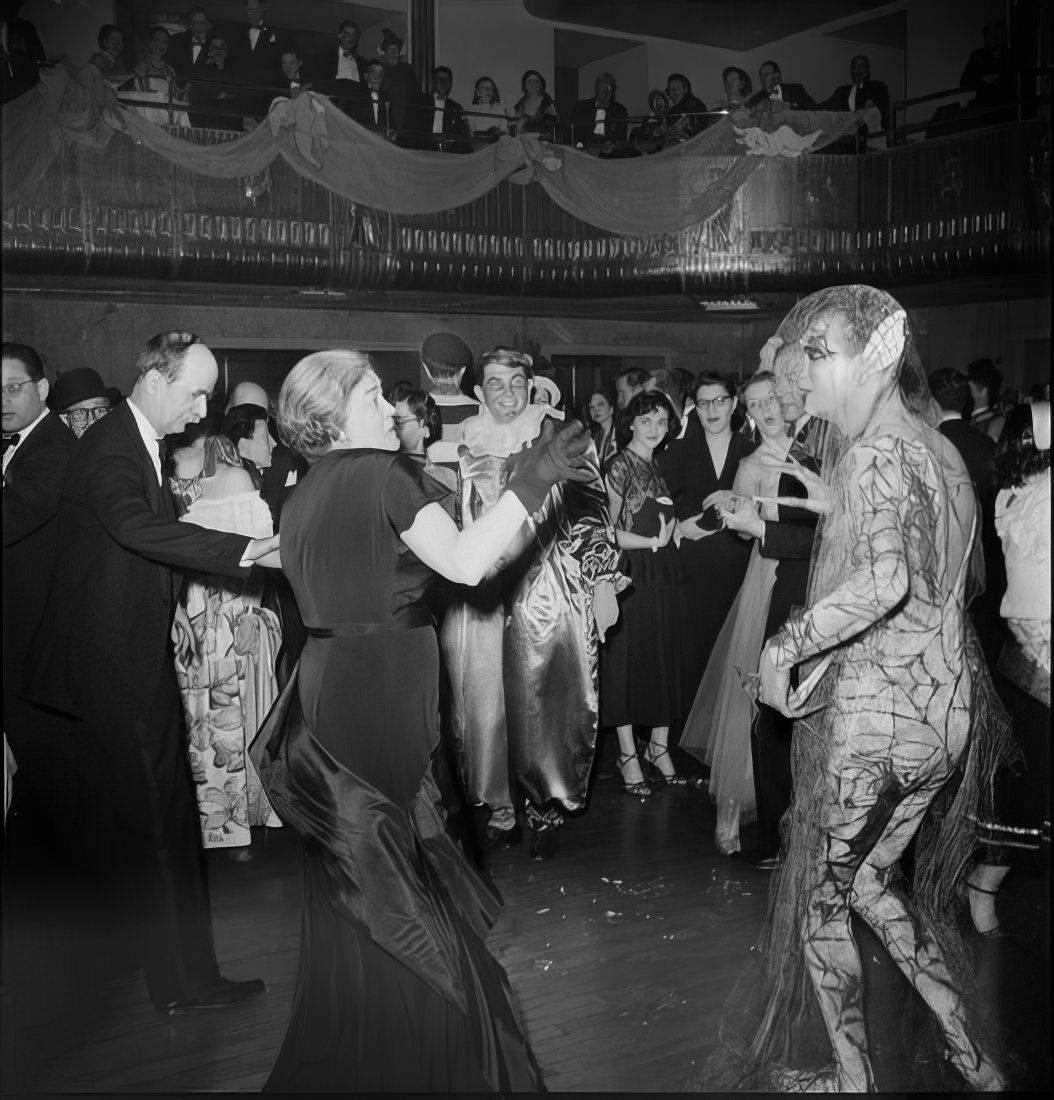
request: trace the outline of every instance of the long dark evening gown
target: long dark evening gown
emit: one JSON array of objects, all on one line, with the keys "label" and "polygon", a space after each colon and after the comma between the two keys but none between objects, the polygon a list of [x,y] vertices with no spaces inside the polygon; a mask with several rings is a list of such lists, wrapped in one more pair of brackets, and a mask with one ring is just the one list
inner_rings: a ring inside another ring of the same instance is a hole
[{"label": "long dark evening gown", "polygon": [[295,674],[251,752],[275,810],[302,838],[305,894],[300,964],[291,1021],[266,1089],[286,1091],[505,1091],[541,1089],[540,1074],[517,1020],[504,972],[483,940],[502,903],[463,857],[446,830],[429,762],[438,741],[438,646],[424,598],[432,573],[399,541],[421,508],[447,492],[407,456],[376,449],[332,451],[314,465],[282,513],[282,559],[309,634]]}]

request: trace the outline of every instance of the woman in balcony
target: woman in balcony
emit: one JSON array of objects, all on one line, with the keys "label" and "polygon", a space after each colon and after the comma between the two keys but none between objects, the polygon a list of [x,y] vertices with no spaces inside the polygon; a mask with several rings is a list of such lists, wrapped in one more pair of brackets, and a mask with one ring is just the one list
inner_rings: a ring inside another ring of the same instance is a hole
[{"label": "woman in balcony", "polygon": [[670,105],[667,115],[667,132],[672,138],[682,141],[689,139],[710,124],[704,113],[708,110],[706,104],[693,94],[691,83],[687,77],[679,73],[672,73],[668,78],[667,86],[665,92]]},{"label": "woman in balcony", "polygon": [[761,438],[760,446],[739,463],[731,491],[719,490],[703,501],[705,507],[717,506],[724,524],[754,544],[745,576],[715,644],[679,744],[711,768],[709,791],[717,806],[716,846],[726,855],[740,850],[739,827],[755,819],[756,807],[751,759],[752,695],[748,695],[746,678],[757,668],[776,571],[776,560],[760,557],[758,539],[764,535],[764,521],[778,518],[775,504],[754,505],[755,497],[776,498],[781,472],[773,465],[784,461],[792,444],[774,392],[775,376],[770,371],[759,371],[743,386],[740,397]]},{"label": "woman in balcony", "polygon": [[546,91],[546,81],[537,70],[526,70],[521,79],[521,89],[523,94],[514,107],[516,118],[515,131],[519,133],[532,133],[543,134],[551,139],[560,120],[555,103]]},{"label": "woman in balcony", "polygon": [[715,109],[731,111],[744,107],[752,92],[752,82],[750,76],[742,69],[736,66],[729,66],[724,69],[722,76],[725,95],[725,99],[720,103],[715,105]]},{"label": "woman in balcony", "polygon": [[[175,98],[175,70],[164,61],[169,45],[169,34],[165,28],[158,25],[149,29],[145,55],[133,69],[134,92],[137,99],[152,99],[166,104]],[[171,111],[168,107],[135,106],[135,110],[143,117],[159,126],[173,125],[182,128],[189,127],[189,120],[183,111]]]},{"label": "woman in balcony", "polygon": [[493,79],[487,76],[480,76],[475,83],[472,104],[468,117],[474,141],[491,141],[508,132],[509,113],[500,100],[500,95]]},{"label": "woman in balcony", "polygon": [[99,49],[89,60],[89,64],[93,65],[111,85],[116,86],[128,81],[131,76],[129,69],[123,58],[124,48],[124,35],[120,28],[111,24],[101,26],[97,38]]},{"label": "woman in balcony", "polygon": [[719,490],[731,491],[740,462],[755,448],[737,429],[742,421],[734,384],[722,374],[705,371],[696,377],[694,392],[695,409],[681,438],[673,440],[660,462],[674,504],[681,540],[680,554],[686,577],[686,601],[693,642],[682,653],[687,694],[685,712],[692,706],[701,677],[744,576],[750,556],[750,546],[729,530],[724,529],[715,509],[704,510],[704,501]]},{"label": "woman in balcony", "polygon": [[[258,570],[243,583],[205,574],[192,577],[176,610],[172,634],[175,645],[175,666],[189,733],[189,757],[198,801],[203,847],[225,849],[236,862],[250,859],[251,826],[281,826],[268,802],[247,751],[278,694],[275,666],[281,643],[281,629],[275,613],[260,607],[263,579]],[[270,511],[241,465],[234,445],[224,435],[208,434],[203,421],[178,438],[173,449],[173,470],[168,482],[185,521],[215,530],[267,538],[273,531]]]}]

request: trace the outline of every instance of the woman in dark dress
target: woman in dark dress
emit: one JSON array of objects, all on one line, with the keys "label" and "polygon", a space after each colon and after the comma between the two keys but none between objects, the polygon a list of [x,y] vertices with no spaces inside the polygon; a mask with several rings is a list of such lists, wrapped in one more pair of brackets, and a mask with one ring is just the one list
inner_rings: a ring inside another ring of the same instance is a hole
[{"label": "woman in dark dress", "polygon": [[300,964],[291,1022],[266,1089],[285,1091],[513,1091],[541,1089],[540,1075],[513,1008],[506,976],[483,942],[501,904],[463,857],[446,830],[429,761],[438,741],[438,647],[424,595],[434,571],[472,585],[496,562],[553,483],[565,476],[575,478],[589,438],[580,424],[549,432],[521,460],[507,490],[484,519],[461,533],[439,503],[447,492],[408,455],[398,453],[393,414],[367,358],[353,351],[313,353],[294,367],[281,389],[277,419],[284,441],[304,454],[320,455],[282,512],[282,558],[309,635],[297,669],[251,751],[274,809],[302,837],[305,899]]},{"label": "woman in dark dress", "polygon": [[673,440],[658,461],[673,502],[681,541],[679,556],[686,578],[686,602],[691,642],[684,650],[682,662],[686,703],[683,713],[689,712],[718,634],[743,581],[752,547],[729,530],[712,529],[707,517],[698,523],[705,499],[716,490],[731,490],[740,461],[755,448],[731,426],[737,403],[735,387],[729,379],[718,373],[704,372],[697,376],[693,396],[696,405],[682,438]]}]

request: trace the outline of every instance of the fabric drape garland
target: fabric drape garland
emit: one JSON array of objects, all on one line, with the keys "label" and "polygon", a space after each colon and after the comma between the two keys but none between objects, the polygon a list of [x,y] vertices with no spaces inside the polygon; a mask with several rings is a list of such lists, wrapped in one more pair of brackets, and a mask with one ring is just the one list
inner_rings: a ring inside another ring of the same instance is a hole
[{"label": "fabric drape garland", "polygon": [[[3,155],[5,202],[28,201],[67,141],[103,148],[117,133],[147,147],[175,165],[213,178],[234,179],[258,175],[279,156],[301,175],[354,202],[395,214],[430,214],[459,207],[487,193],[505,179],[524,185],[536,180],[565,211],[603,231],[620,234],[671,233],[705,222],[723,208],[768,156],[797,156],[804,150],[816,151],[857,128],[866,112],[812,112],[774,111],[768,106],[727,116],[689,141],[655,155],[611,161],[598,159],[578,150],[547,144],[534,135],[505,136],[473,154],[456,156],[403,149],[348,118],[323,97],[308,93],[293,100],[276,99],[266,121],[244,136],[219,145],[198,145],[170,134],[124,105],[94,67],[59,66],[45,72],[39,86],[3,108]],[[743,155],[744,147],[763,151],[763,155]],[[789,130],[791,141],[778,137]]]}]

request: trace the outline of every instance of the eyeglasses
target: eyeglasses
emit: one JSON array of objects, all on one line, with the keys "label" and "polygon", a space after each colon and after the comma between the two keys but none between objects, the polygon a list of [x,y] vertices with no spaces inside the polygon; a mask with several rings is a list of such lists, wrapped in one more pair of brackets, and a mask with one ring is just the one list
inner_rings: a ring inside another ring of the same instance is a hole
[{"label": "eyeglasses", "polygon": [[718,410],[723,408],[733,399],[729,396],[725,395],[709,400],[702,400],[696,401],[696,407],[704,411],[710,408],[711,406]]},{"label": "eyeglasses", "polygon": [[5,384],[1,387],[3,393],[9,397],[14,398],[18,396],[22,387],[28,384],[34,384],[40,380],[28,379],[17,382],[13,382]]}]

